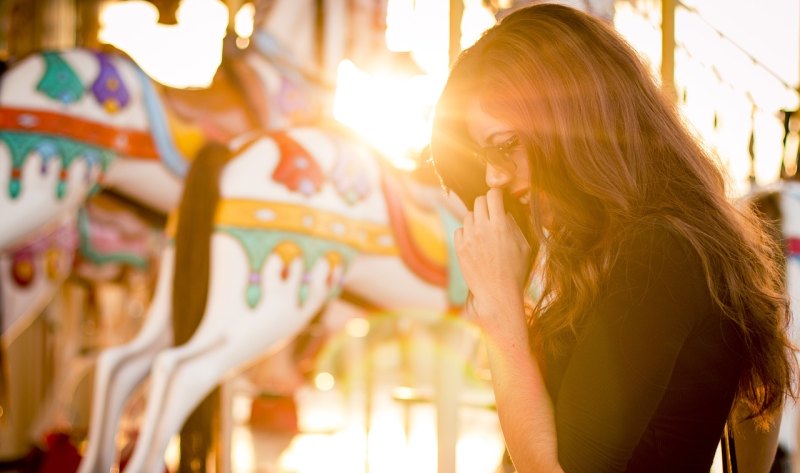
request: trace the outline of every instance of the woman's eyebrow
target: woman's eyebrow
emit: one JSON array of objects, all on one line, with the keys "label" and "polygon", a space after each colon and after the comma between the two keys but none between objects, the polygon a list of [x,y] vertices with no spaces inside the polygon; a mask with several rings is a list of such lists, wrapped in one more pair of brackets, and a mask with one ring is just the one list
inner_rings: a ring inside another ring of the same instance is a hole
[{"label": "woman's eyebrow", "polygon": [[493,146],[501,144],[506,141],[514,134],[514,130],[500,130],[491,133],[484,138],[483,146]]}]

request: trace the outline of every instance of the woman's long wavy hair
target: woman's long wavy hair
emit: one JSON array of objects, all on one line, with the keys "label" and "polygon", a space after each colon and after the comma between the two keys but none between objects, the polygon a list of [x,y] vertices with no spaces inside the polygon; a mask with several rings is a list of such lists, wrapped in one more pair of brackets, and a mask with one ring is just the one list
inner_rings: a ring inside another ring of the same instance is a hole
[{"label": "woman's long wavy hair", "polygon": [[780,258],[781,250],[765,231],[762,220],[748,208],[735,206],[726,194],[724,176],[720,168],[683,125],[674,105],[664,96],[634,50],[603,22],[571,8],[551,4],[534,6],[515,11],[490,30],[455,63],[436,109],[431,147],[434,164],[444,187],[457,193],[469,207],[476,196],[486,192],[485,167],[472,156],[475,145],[467,133],[465,111],[470,100],[478,99],[486,112],[512,126],[528,154],[532,190],[546,195],[556,220],[545,235],[539,218],[538,199],[532,199],[525,227],[534,246],[542,245],[544,288],[534,313],[539,350],[558,350],[559,340],[572,337],[601,291],[607,275],[629,228],[650,222],[685,238],[701,258],[712,299],[739,328],[745,347],[745,368],[737,395],[761,420],[768,421],[789,393],[794,396],[794,349],[787,335],[789,312]]}]

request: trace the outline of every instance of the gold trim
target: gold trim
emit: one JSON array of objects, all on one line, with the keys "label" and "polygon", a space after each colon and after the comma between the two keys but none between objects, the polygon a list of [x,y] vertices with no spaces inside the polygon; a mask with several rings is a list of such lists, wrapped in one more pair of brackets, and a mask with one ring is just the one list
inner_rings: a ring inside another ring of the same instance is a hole
[{"label": "gold trim", "polygon": [[215,216],[215,224],[241,228],[274,229],[308,235],[348,245],[360,251],[368,253],[395,256],[399,255],[399,250],[388,225],[349,219],[334,213],[299,205],[243,199],[226,199],[219,202]]}]

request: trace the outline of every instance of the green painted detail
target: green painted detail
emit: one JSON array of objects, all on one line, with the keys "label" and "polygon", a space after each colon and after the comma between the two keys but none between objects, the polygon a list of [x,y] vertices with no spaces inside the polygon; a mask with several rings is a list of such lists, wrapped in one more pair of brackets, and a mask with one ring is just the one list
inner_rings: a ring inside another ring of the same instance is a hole
[{"label": "green painted detail", "polygon": [[42,52],[45,63],[45,71],[43,76],[37,85],[37,90],[41,92],[53,100],[57,100],[65,104],[70,104],[76,102],[83,96],[85,88],[77,74],[61,56],[58,52]]},{"label": "green painted detail", "polygon": [[63,199],[63,198],[66,193],[66,182],[62,180],[59,180],[56,185],[56,196],[59,200]]},{"label": "green painted detail", "polygon": [[11,152],[12,164],[14,168],[22,168],[26,158],[37,146],[43,140],[48,139],[45,135],[30,133],[23,133],[0,131],[0,138],[7,146]]},{"label": "green painted detail", "polygon": [[18,197],[20,193],[21,189],[21,184],[19,180],[17,179],[11,179],[9,183],[9,193],[12,199],[14,199]]},{"label": "green painted detail", "polygon": [[447,239],[448,257],[448,281],[447,294],[449,302],[455,306],[463,306],[466,302],[468,289],[459,265],[454,246],[454,236],[455,230],[461,226],[461,223],[449,212],[440,206],[438,213],[444,227],[444,232]]},{"label": "green painted detail", "polygon": [[[250,273],[260,274],[263,266],[267,258],[280,243],[290,241],[298,245],[301,249],[305,272],[309,271],[320,258],[329,252],[338,252],[342,257],[346,267],[357,254],[357,250],[344,244],[297,233],[264,229],[239,228],[230,226],[217,226],[216,230],[229,234],[233,237],[242,245],[248,260]],[[254,308],[261,299],[260,283],[249,283],[245,293],[248,306]],[[298,297],[303,304],[308,296],[308,287],[305,283],[300,286]],[[335,285],[333,290],[339,290]]]},{"label": "green painted detail", "polygon": [[78,212],[78,222],[79,250],[84,257],[96,265],[113,264],[117,264],[121,263],[137,268],[144,269],[150,266],[148,260],[132,253],[120,252],[100,253],[91,245],[90,230],[90,224],[87,212],[82,206]]},{"label": "green painted detail", "polygon": [[60,139],[56,141],[58,153],[61,158],[62,165],[62,169],[68,169],[76,159],[87,154],[87,151],[96,152],[97,147],[88,146],[85,144],[74,140]]},{"label": "green painted detail", "polygon": [[298,297],[301,304],[305,304],[305,303],[309,296],[309,290],[310,292],[309,284],[305,283],[304,283],[300,285]]},{"label": "green painted detail", "polygon": [[[118,154],[108,149],[98,147],[64,137],[35,133],[0,131],[0,140],[6,144],[11,154],[12,166],[19,169],[23,168],[27,158],[37,151],[44,155],[43,158],[50,159],[50,152],[61,160],[62,169],[68,170],[76,159],[93,156],[92,160],[88,160],[90,165],[95,162],[104,173]],[[9,195],[13,198],[17,198],[21,191],[21,183],[13,179],[9,183]],[[59,181],[55,190],[57,198],[62,199],[66,192],[66,184]]]},{"label": "green painted detail", "polygon": [[87,197],[92,197],[98,194],[99,194],[102,189],[102,186],[97,183],[94,183],[91,187],[88,193]]},{"label": "green painted detail", "polygon": [[261,297],[261,288],[259,284],[249,283],[246,289],[246,300],[248,305],[251,309],[255,308]]}]

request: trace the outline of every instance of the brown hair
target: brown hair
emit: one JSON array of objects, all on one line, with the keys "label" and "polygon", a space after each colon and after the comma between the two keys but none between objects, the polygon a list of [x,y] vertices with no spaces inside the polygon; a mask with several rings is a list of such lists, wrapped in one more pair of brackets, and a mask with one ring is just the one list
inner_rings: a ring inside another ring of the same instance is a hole
[{"label": "brown hair", "polygon": [[789,316],[781,266],[770,256],[781,252],[764,230],[761,222],[749,208],[736,208],[726,195],[723,173],[682,124],[675,107],[661,93],[650,74],[631,47],[612,28],[586,14],[560,5],[546,4],[516,10],[488,32],[455,63],[436,109],[431,146],[433,160],[444,187],[454,190],[469,207],[476,196],[485,193],[484,166],[472,157],[473,144],[467,132],[464,113],[468,102],[478,96],[485,111],[515,128],[528,156],[532,188],[545,194],[557,218],[545,238],[535,198],[527,212],[532,239],[547,250],[543,263],[544,291],[535,311],[541,349],[557,350],[558,340],[573,334],[598,294],[628,228],[651,221],[686,239],[701,258],[711,296],[723,313],[739,326],[747,353],[737,396],[766,421],[789,393],[793,394],[794,359],[787,329]]}]

